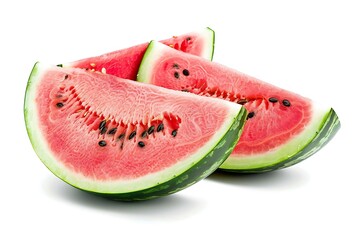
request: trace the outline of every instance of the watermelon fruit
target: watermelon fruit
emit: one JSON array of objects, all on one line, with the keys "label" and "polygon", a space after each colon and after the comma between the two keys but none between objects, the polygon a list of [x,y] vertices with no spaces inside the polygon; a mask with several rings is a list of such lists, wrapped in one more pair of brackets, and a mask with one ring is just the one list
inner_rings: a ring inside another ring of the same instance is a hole
[{"label": "watermelon fruit", "polygon": [[293,165],[305,159],[323,147],[335,134],[341,125],[334,109],[316,104],[311,100],[294,93],[269,84],[218,63],[214,63],[205,59],[176,51],[160,43],[152,41],[147,49],[140,67],[137,80],[141,82],[150,83],[162,87],[194,93],[198,95],[223,99],[243,105],[248,111],[248,119],[239,142],[230,156],[219,168],[223,170],[250,173],[264,172],[279,169]]},{"label": "watermelon fruit", "polygon": [[[145,43],[131,47],[97,56],[75,61],[69,63],[61,64],[58,66],[67,67],[73,67],[82,68],[94,71],[98,71],[120,77],[126,79],[136,80],[136,77],[140,63],[149,43]],[[200,56],[212,61],[214,48],[215,34],[213,30],[209,28],[205,28],[200,30],[163,40],[161,42],[177,50]]]},{"label": "watermelon fruit", "polygon": [[36,63],[29,78],[26,90],[24,105],[24,116],[29,138],[36,153],[49,170],[62,180],[79,189],[113,199],[126,201],[150,199],[174,193],[189,186],[206,177],[218,168],[229,155],[239,139],[242,128],[246,120],[247,113],[245,109],[236,104],[216,99],[208,98],[118,78],[111,75],[88,71],[78,68],[64,68]]}]

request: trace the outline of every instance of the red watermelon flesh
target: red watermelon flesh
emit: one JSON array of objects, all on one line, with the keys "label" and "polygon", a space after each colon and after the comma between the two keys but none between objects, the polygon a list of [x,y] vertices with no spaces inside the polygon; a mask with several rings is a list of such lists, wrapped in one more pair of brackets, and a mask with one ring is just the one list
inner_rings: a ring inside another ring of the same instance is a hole
[{"label": "red watermelon flesh", "polygon": [[[275,86],[217,63],[211,62],[205,59],[178,52],[162,44],[153,41],[149,46],[139,70],[138,81],[150,83],[159,86],[194,93],[198,95],[219,98],[243,105],[249,112],[248,119],[239,142],[230,157],[221,167],[223,169],[253,172],[272,170],[295,164],[317,151],[338,129],[338,118],[331,108],[321,107],[309,99],[294,93]],[[321,139],[317,139],[317,145],[312,142],[319,134],[325,123],[331,115],[330,111],[334,115],[334,122],[328,124],[329,128]],[[301,153],[311,142],[315,146]]]},{"label": "red watermelon flesh", "polygon": [[215,99],[201,97],[150,85],[121,79],[111,75],[88,71],[77,68],[66,68],[52,67],[37,63],[31,73],[25,98],[25,120],[30,139],[38,156],[55,175],[74,186],[87,191],[108,195],[108,197],[129,200],[151,198],[176,192],[205,177],[217,168],[231,152],[239,138],[246,115],[245,110],[234,104]]},{"label": "red watermelon flesh", "polygon": [[[61,64],[64,67],[75,67],[87,69],[89,70],[102,72],[126,79],[136,80],[137,72],[143,56],[149,43],[144,43],[132,47],[108,53],[98,56],[84,59],[69,63]],[[206,28],[199,31],[189,33],[163,40],[161,42],[177,50],[200,56],[211,60],[213,55],[214,31],[209,28]]]}]

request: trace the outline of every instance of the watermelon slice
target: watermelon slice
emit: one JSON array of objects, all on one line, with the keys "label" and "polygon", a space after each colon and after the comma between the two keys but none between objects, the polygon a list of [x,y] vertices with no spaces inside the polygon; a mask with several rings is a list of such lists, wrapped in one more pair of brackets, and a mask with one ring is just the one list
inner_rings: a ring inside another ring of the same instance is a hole
[{"label": "watermelon slice", "polygon": [[340,123],[335,111],[331,108],[319,106],[309,99],[264,82],[219,64],[211,62],[205,59],[176,51],[160,43],[152,41],[145,54],[139,70],[138,81],[149,83],[163,87],[194,93],[200,95],[224,99],[245,106],[249,113],[247,122],[239,142],[230,157],[219,169],[242,172],[265,172],[290,166],[303,160],[313,154],[326,144],[335,134],[340,127]]},{"label": "watermelon slice", "polygon": [[[108,53],[98,56],[84,59],[69,63],[61,64],[59,66],[68,67],[76,67],[106,73],[126,79],[136,80],[137,72],[143,56],[149,43],[144,43],[132,47]],[[162,41],[161,42],[177,50],[200,56],[210,60],[213,58],[215,34],[213,30],[209,28],[205,28],[198,31],[173,37]]]},{"label": "watermelon slice", "polygon": [[207,98],[118,78],[111,75],[88,71],[78,68],[63,68],[37,63],[32,70],[26,90],[24,106],[25,121],[29,137],[36,153],[49,170],[64,181],[77,188],[117,200],[139,200],[153,198],[173,193],[185,188],[206,177],[218,168],[229,155],[239,139],[247,114],[245,109],[236,104],[216,99]]}]

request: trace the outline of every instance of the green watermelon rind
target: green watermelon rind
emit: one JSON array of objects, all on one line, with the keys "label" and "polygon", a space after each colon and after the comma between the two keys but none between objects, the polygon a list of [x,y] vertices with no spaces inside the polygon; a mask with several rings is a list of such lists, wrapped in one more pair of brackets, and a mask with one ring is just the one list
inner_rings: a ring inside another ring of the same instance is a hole
[{"label": "green watermelon rind", "polygon": [[[256,167],[253,163],[249,163],[248,167],[241,167],[232,165],[227,162],[220,166],[218,170],[223,171],[243,173],[260,173],[272,171],[281,169],[289,167],[294,165],[306,159],[317,152],[327,144],[337,133],[341,126],[340,121],[336,113],[333,108],[331,108],[324,116],[322,120],[319,125],[315,131],[309,131],[313,134],[304,138],[298,140],[301,141],[305,141],[305,142],[298,151],[295,152],[290,156],[283,157],[279,159],[275,159],[272,161],[264,161]],[[241,161],[241,159],[237,159],[234,161]]]},{"label": "green watermelon rind", "polygon": [[[159,181],[149,187],[147,182],[141,183],[131,190],[125,189],[127,185],[120,191],[110,183],[109,185],[95,185],[91,185],[92,182],[88,183],[73,173],[56,160],[48,147],[46,142],[37,126],[39,123],[34,102],[38,80],[42,73],[41,66],[37,63],[34,67],[28,81],[24,103],[24,115],[26,127],[31,143],[36,153],[45,166],[59,178],[76,188],[108,198],[125,201],[144,200],[167,195],[181,190],[201,180],[216,170],[226,159],[230,154],[238,141],[246,120],[247,112],[245,108],[231,108],[231,119],[227,119],[226,124],[221,127],[222,129],[220,134],[216,133],[217,137],[212,140],[211,145],[207,144],[205,150],[203,148],[192,156],[191,161],[185,160],[186,164],[178,166],[173,173],[167,169],[154,179]],[[139,184],[136,181],[130,184]],[[86,184],[91,184],[89,189]],[[173,170],[175,168],[168,168]]]}]

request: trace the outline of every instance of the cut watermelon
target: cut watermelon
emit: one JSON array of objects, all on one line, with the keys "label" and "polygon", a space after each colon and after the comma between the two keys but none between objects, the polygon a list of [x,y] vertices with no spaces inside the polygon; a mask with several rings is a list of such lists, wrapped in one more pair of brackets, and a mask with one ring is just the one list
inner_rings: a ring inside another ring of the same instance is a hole
[{"label": "cut watermelon", "polygon": [[224,170],[243,172],[265,172],[290,166],[303,160],[317,151],[329,141],[335,134],[340,126],[339,120],[334,110],[326,107],[321,107],[309,99],[269,84],[219,64],[211,62],[205,59],[176,51],[160,43],[152,41],[145,54],[139,70],[138,81],[149,83],[168,88],[190,92],[195,94],[223,99],[240,104],[245,106],[249,113],[247,122],[239,142],[230,157],[220,168]]},{"label": "cut watermelon", "polygon": [[33,69],[28,82],[25,98],[24,111],[26,125],[29,137],[36,153],[49,170],[64,181],[77,188],[117,200],[138,200],[154,198],[176,192],[191,185],[215,171],[229,155],[239,139],[242,127],[246,119],[246,110],[237,104],[167,89],[118,78],[111,75],[88,71],[77,68],[64,68],[47,66],[37,63]]},{"label": "cut watermelon", "polygon": [[[139,45],[94,57],[84,59],[69,63],[59,64],[64,67],[75,67],[87,69],[89,70],[102,72],[126,79],[136,80],[136,77],[140,63],[148,45],[148,43],[144,43]],[[172,38],[161,41],[163,43],[175,49],[212,60],[214,48],[215,34],[213,30],[209,28],[206,28],[199,31],[172,37]]]}]

